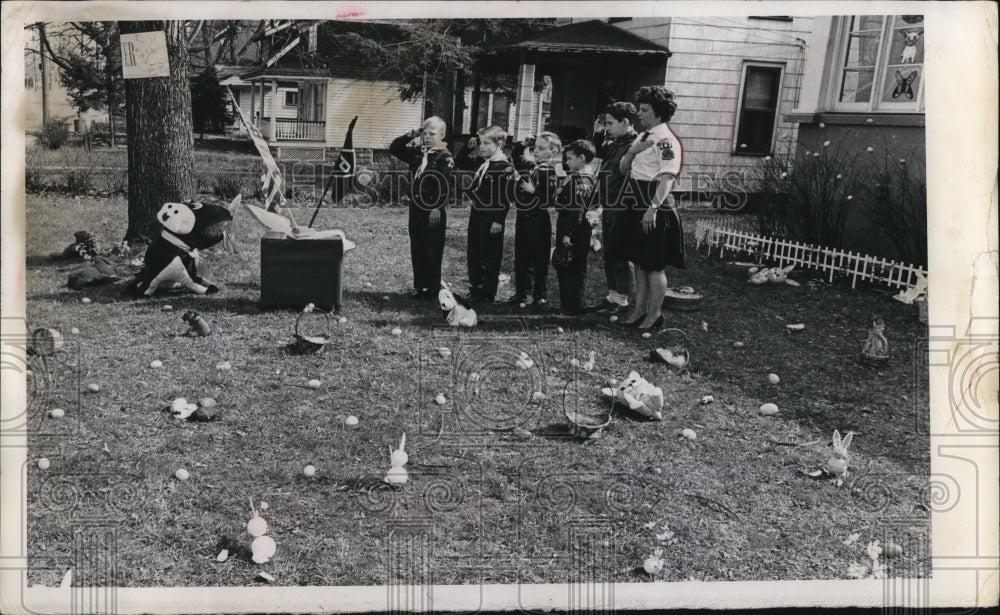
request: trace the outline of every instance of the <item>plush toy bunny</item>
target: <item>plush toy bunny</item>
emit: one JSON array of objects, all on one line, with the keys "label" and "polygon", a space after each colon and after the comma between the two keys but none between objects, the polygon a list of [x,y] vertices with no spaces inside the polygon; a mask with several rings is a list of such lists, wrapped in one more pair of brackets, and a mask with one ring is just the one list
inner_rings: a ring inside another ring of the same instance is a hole
[{"label": "plush toy bunny", "polygon": [[799,283],[788,278],[788,273],[794,269],[794,264],[783,268],[777,267],[767,268],[763,268],[754,272],[748,282],[753,285],[776,284],[785,284],[799,287]]},{"label": "plush toy bunny", "polygon": [[595,253],[600,251],[602,248],[599,227],[601,219],[601,209],[587,211],[585,215],[586,220],[593,230],[591,235],[590,244],[591,251]]},{"label": "plush toy bunny", "polygon": [[451,291],[447,283],[442,280],[438,298],[442,311],[446,312],[446,320],[449,325],[454,326],[473,327],[478,323],[477,314],[465,300],[454,295]]},{"label": "plush toy bunny", "polygon": [[662,420],[662,412],[664,401],[662,389],[654,386],[633,370],[624,381],[616,388],[602,388],[601,392],[604,397],[627,404],[630,409],[654,420]]},{"label": "plush toy bunny", "polygon": [[871,318],[869,324],[869,332],[868,337],[863,345],[862,351],[862,355],[866,358],[874,360],[883,360],[889,358],[888,342],[884,334],[885,324],[883,320],[876,315]]},{"label": "plush toy bunny", "polygon": [[826,473],[833,475],[839,479],[846,478],[849,474],[848,469],[849,457],[848,448],[853,437],[853,433],[848,433],[842,440],[838,429],[833,432],[833,449],[831,455],[826,462],[823,469]]}]

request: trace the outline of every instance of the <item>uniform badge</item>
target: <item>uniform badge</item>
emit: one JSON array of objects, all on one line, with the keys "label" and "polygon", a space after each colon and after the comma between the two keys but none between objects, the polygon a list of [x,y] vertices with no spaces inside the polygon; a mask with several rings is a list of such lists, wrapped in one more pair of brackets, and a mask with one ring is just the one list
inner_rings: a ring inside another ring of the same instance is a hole
[{"label": "uniform badge", "polygon": [[656,144],[659,149],[662,160],[673,160],[675,156],[672,145],[670,139],[663,139]]}]

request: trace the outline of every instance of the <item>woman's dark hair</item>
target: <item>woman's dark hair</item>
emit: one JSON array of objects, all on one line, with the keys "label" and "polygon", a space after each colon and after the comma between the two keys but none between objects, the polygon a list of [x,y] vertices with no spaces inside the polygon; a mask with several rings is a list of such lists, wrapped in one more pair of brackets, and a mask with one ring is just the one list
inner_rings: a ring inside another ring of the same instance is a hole
[{"label": "woman's dark hair", "polygon": [[579,139],[572,142],[565,147],[564,151],[583,156],[586,162],[590,162],[596,157],[596,150],[594,144],[585,139]]},{"label": "woman's dark hair", "polygon": [[606,107],[604,113],[613,117],[620,122],[626,119],[631,123],[635,123],[636,107],[632,103],[619,101],[611,104]]},{"label": "woman's dark hair", "polygon": [[658,118],[665,122],[669,122],[672,118],[677,108],[674,98],[674,94],[662,86],[643,86],[638,91],[635,96],[636,105],[643,104],[648,104]]}]

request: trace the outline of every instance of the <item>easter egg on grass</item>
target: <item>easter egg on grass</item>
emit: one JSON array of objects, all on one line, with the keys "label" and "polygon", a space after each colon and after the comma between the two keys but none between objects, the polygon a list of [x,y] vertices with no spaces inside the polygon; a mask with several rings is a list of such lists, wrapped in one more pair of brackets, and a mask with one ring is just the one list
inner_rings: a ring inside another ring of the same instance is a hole
[{"label": "easter egg on grass", "polygon": [[249,520],[247,524],[247,532],[252,536],[256,537],[263,536],[267,531],[267,523],[261,516],[255,516]]},{"label": "easter egg on grass", "polygon": [[254,539],[251,545],[252,559],[254,563],[261,564],[266,563],[276,554],[276,543],[270,536],[263,535]]}]

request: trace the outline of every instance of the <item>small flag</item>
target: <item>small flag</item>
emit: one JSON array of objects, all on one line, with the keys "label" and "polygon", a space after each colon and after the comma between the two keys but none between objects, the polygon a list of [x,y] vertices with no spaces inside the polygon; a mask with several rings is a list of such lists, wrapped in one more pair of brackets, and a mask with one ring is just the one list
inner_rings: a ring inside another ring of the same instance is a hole
[{"label": "small flag", "polygon": [[247,130],[263,162],[265,169],[261,179],[265,196],[264,208],[269,211],[273,209],[271,203],[277,199],[277,204],[285,206],[285,184],[279,168],[271,153],[266,141],[258,128],[248,121],[238,104],[231,90],[227,88],[235,109],[242,123]]},{"label": "small flag", "polygon": [[343,148],[334,164],[329,178],[322,194],[318,200],[309,227],[311,228],[327,194],[332,188],[331,202],[336,203],[345,197],[352,185],[352,180],[356,172],[356,166],[355,151],[353,145],[353,131],[358,119],[356,115],[350,123],[346,134]]}]

